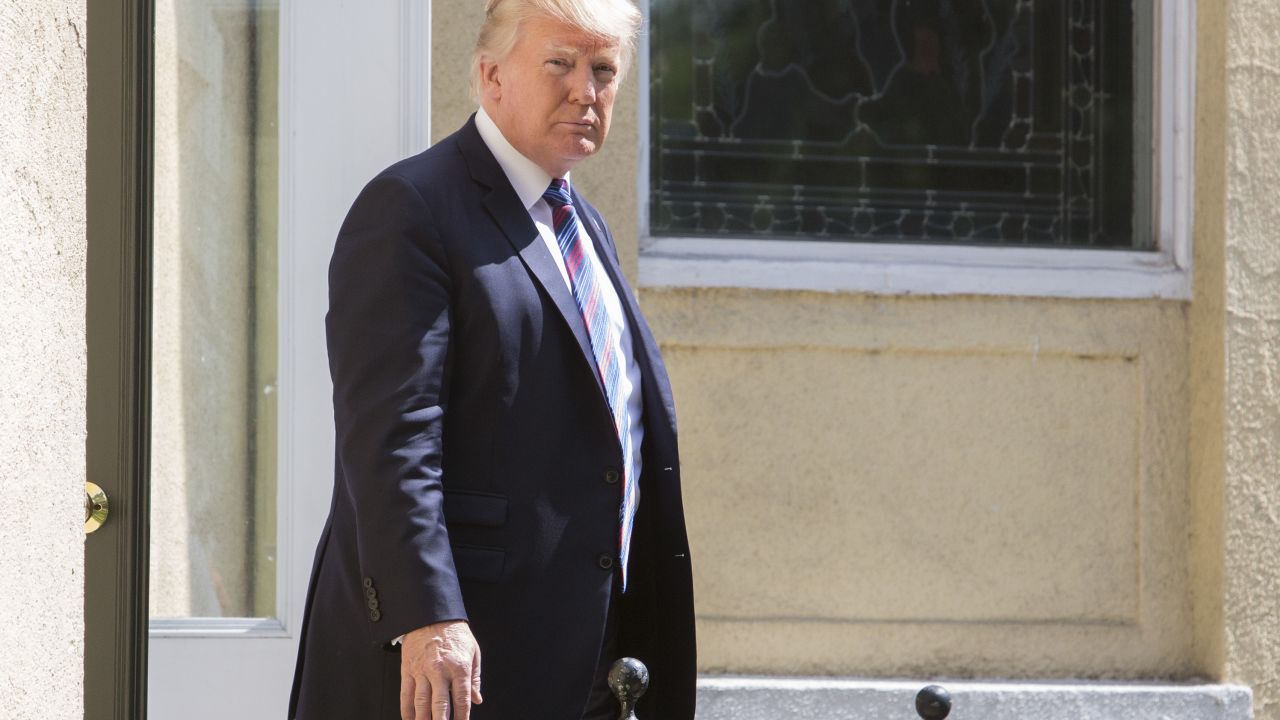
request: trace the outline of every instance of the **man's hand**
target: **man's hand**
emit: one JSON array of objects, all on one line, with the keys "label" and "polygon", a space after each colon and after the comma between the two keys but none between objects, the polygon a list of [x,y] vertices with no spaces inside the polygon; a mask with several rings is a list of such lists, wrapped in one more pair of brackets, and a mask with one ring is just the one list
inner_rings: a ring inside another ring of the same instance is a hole
[{"label": "man's hand", "polygon": [[446,621],[421,628],[406,635],[402,643],[400,704],[402,720],[469,720],[471,705],[483,703],[480,691],[481,653],[467,623],[462,621]]}]

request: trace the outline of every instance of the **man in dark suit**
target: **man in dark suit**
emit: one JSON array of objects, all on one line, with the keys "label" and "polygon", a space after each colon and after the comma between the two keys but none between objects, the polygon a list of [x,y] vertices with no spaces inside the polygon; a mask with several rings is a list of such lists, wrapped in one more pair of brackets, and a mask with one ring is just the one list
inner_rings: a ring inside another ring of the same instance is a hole
[{"label": "man in dark suit", "polygon": [[471,75],[481,108],[463,128],[430,149],[381,172],[359,195],[341,228],[330,270],[330,307],[327,324],[337,438],[334,498],[313,566],[290,713],[301,720],[392,718],[423,720],[573,720],[617,717],[603,678],[617,656],[637,656],[649,666],[653,682],[639,712],[663,720],[692,720],[696,671],[690,562],[681,501],[674,405],[659,351],[623,275],[609,227],[571,183],[570,168],[599,149],[641,19],[628,0],[489,0]]}]

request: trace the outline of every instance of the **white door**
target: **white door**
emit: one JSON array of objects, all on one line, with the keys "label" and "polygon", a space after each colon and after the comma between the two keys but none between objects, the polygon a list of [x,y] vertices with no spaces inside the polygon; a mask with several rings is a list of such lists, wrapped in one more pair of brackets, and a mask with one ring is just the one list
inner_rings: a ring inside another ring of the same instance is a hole
[{"label": "white door", "polygon": [[327,305],[327,263],[340,222],[359,189],[383,166],[425,148],[428,140],[430,0],[157,0],[153,354],[152,525],[150,588],[149,717],[160,720],[284,718],[312,556],[330,502],[333,467],[332,417],[323,320]]}]

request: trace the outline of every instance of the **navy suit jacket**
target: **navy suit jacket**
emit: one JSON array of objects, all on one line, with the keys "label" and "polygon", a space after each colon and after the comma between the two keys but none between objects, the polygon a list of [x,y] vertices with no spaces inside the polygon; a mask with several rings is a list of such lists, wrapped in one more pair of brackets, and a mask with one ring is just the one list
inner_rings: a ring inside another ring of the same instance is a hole
[{"label": "navy suit jacket", "polygon": [[[621,486],[622,453],[580,312],[535,226],[472,121],[428,150],[380,172],[360,193],[342,226],[330,268],[330,307],[326,322],[336,430],[335,486],[331,510],[315,555],[289,714],[302,720],[399,718],[399,649],[390,640],[421,626],[452,619],[468,619],[482,651],[482,704],[472,709],[475,720],[576,720],[584,709],[598,662],[616,562]],[[653,682],[638,712],[662,720],[692,720],[696,671],[690,558],[682,507],[674,405],[659,350],[619,267],[613,239],[600,215],[575,191],[573,201],[625,308],[642,377],[644,435],[641,498],[634,531],[628,591],[617,607],[621,652],[646,662]]]}]

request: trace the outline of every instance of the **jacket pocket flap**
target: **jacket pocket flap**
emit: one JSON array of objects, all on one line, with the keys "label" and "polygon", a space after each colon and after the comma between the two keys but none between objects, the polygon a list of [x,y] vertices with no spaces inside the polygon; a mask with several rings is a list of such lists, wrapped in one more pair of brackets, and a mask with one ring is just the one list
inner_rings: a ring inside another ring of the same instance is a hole
[{"label": "jacket pocket flap", "polygon": [[500,549],[465,545],[453,545],[452,550],[458,578],[484,582],[498,582],[501,578],[505,560],[505,550]]},{"label": "jacket pocket flap", "polygon": [[497,527],[505,524],[507,516],[507,497],[470,491],[453,491],[445,490],[444,495],[444,515],[447,523],[472,525],[490,527]]}]

